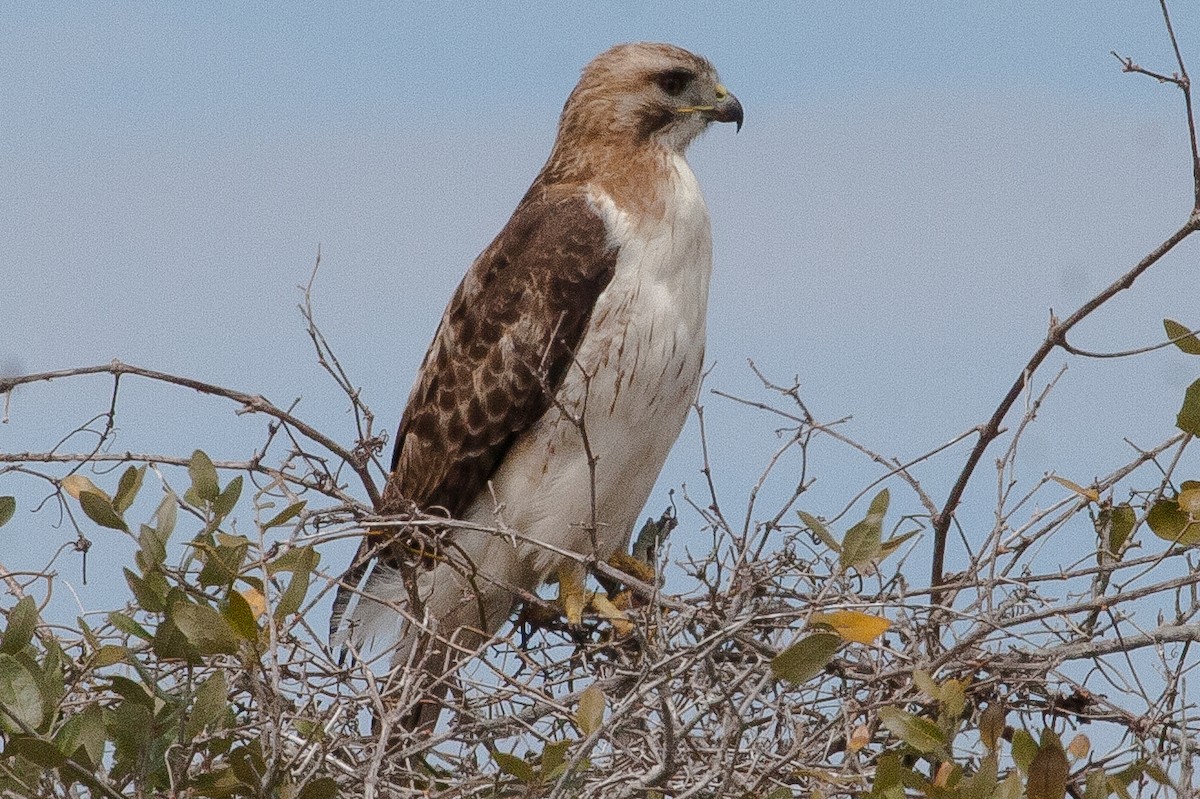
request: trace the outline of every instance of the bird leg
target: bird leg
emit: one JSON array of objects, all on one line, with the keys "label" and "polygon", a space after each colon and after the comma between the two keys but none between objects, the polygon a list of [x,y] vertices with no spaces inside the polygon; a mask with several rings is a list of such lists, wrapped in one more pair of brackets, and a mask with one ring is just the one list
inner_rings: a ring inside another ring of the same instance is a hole
[{"label": "bird leg", "polygon": [[586,572],[581,564],[571,563],[558,571],[559,595],[558,601],[570,627],[577,627],[582,624],[582,615],[585,610],[590,609],[612,624],[615,632],[620,636],[626,635],[632,631],[632,624],[622,610],[614,605],[602,592],[588,592],[585,588]]},{"label": "bird leg", "polygon": [[561,568],[558,572],[559,593],[558,600],[569,625],[576,627],[582,624],[582,614],[590,599],[585,589],[585,571],[582,565],[572,562]]}]

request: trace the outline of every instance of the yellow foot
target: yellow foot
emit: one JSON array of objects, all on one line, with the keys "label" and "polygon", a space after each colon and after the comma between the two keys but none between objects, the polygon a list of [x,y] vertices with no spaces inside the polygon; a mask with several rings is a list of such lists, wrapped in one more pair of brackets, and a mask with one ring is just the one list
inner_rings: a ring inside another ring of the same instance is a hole
[{"label": "yellow foot", "polygon": [[583,612],[589,608],[602,618],[610,621],[617,635],[624,636],[632,632],[632,623],[621,609],[614,605],[602,592],[596,593],[586,591],[584,583],[586,574],[582,566],[574,563],[558,571],[559,595],[558,601],[569,625],[576,626],[581,625]]},{"label": "yellow foot", "polygon": [[585,573],[581,565],[573,563],[561,568],[558,573],[559,591],[559,601],[568,624],[576,627],[582,623],[582,613],[590,600],[584,587]]},{"label": "yellow foot", "polygon": [[603,618],[609,620],[617,637],[623,637],[629,635],[633,629],[633,624],[622,610],[602,593],[597,593],[592,596],[591,607]]},{"label": "yellow foot", "polygon": [[656,577],[654,567],[625,552],[617,552],[607,561],[610,565],[644,582],[654,584]]}]

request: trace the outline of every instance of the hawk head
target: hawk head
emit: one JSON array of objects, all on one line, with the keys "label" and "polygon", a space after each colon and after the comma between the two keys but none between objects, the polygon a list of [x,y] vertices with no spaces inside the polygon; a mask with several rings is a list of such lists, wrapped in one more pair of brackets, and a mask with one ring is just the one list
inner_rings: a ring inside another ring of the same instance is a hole
[{"label": "hawk head", "polygon": [[715,69],[709,61],[684,49],[669,44],[653,43],[630,43],[615,46],[597,56],[586,66],[576,87],[566,102],[560,122],[559,138],[581,146],[599,142],[633,144],[655,143],[680,154],[712,121],[735,122],[740,130],[744,112],[737,99],[720,83]]}]

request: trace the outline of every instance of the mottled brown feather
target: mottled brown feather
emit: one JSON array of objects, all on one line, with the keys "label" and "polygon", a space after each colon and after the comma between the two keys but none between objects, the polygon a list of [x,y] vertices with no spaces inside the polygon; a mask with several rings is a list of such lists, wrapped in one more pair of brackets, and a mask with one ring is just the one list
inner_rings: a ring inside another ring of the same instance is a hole
[{"label": "mottled brown feather", "polygon": [[[412,508],[459,517],[484,489],[512,443],[551,407],[599,296],[612,277],[618,250],[609,243],[604,224],[581,192],[544,191],[535,183],[503,230],[474,263],[452,297],[420,369],[397,433],[389,478],[379,512],[396,513]],[[364,539],[338,590],[330,626],[335,629],[373,553],[386,543],[391,531],[375,530]],[[405,559],[402,551],[384,553],[384,561],[397,568]]]},{"label": "mottled brown feather", "polygon": [[381,511],[390,512],[411,503],[424,510],[442,509],[454,518],[460,516],[483,489],[516,436],[531,427],[551,405],[588,322],[597,297],[611,279],[617,250],[609,246],[603,222],[581,195],[553,199],[533,197],[522,204],[494,242],[477,259],[454,294],[420,370],[397,433],[390,474]]}]

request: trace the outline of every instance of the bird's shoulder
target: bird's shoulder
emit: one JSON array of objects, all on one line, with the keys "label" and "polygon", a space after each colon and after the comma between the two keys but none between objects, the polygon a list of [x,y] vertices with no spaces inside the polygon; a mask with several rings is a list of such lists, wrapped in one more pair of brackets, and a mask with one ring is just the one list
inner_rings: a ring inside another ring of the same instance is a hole
[{"label": "bird's shoulder", "polygon": [[420,370],[398,430],[387,494],[413,502],[422,508],[439,507],[456,516],[475,498],[519,434],[533,426],[551,405],[579,345],[598,298],[612,278],[618,254],[605,223],[585,193],[539,190],[535,183],[498,236],[475,261],[449,303]]}]

